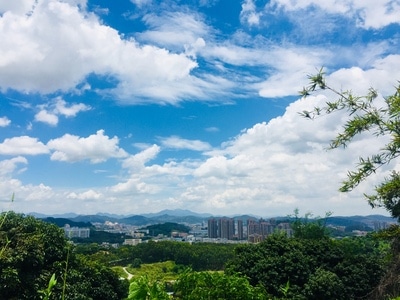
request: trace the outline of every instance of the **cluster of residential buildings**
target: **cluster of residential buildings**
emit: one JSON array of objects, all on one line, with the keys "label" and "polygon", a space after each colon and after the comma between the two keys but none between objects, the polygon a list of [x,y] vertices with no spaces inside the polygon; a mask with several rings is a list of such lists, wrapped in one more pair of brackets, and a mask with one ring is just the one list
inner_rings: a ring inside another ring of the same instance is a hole
[{"label": "cluster of residential buildings", "polygon": [[208,237],[212,239],[242,240],[247,240],[254,243],[262,241],[271,234],[277,231],[284,231],[288,236],[292,236],[292,230],[290,224],[285,222],[278,223],[273,219],[267,220],[261,219],[257,220],[253,219],[248,219],[245,225],[242,219],[235,220],[234,218],[221,217],[223,218],[212,218],[208,219]]},{"label": "cluster of residential buildings", "polygon": [[68,224],[66,224],[63,229],[64,229],[65,236],[68,238],[89,238],[90,236],[90,230],[89,228],[73,227],[72,227]]}]

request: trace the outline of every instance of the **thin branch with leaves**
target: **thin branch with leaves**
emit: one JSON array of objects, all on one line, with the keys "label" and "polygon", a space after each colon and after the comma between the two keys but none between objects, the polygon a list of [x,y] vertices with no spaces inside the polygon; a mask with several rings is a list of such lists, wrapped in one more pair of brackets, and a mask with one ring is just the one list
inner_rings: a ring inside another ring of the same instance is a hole
[{"label": "thin branch with leaves", "polygon": [[[400,82],[394,93],[394,94],[386,98],[382,107],[377,105],[378,92],[374,89],[370,88],[365,96],[356,96],[350,91],[339,91],[329,86],[326,80],[326,75],[322,67],[316,74],[308,76],[309,84],[299,93],[304,97],[308,97],[322,90],[332,92],[335,100],[326,101],[325,105],[321,107],[316,107],[312,110],[298,113],[304,117],[310,120],[340,111],[346,111],[348,115],[348,119],[344,125],[342,131],[330,142],[329,149],[335,149],[341,147],[346,148],[353,140],[357,136],[365,133],[375,136],[385,136],[389,138],[387,143],[383,145],[378,152],[370,156],[360,157],[355,169],[347,172],[347,179],[343,181],[339,190],[342,192],[348,192],[354,189],[362,182],[375,173],[381,167],[390,163],[398,158],[400,154]],[[395,217],[400,219],[400,174],[394,169],[391,175],[382,182],[379,186],[375,188],[375,194],[371,195],[364,195],[372,207],[384,207]]]}]

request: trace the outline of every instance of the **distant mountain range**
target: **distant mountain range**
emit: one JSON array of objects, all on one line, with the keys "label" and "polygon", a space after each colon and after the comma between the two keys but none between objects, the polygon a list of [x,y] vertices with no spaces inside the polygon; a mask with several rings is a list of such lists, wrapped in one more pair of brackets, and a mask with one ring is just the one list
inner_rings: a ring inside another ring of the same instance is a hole
[{"label": "distant mountain range", "polygon": [[[114,214],[100,213],[93,215],[78,215],[73,213],[53,215],[52,216],[35,213],[31,213],[29,214],[61,226],[63,226],[69,222],[71,226],[77,226],[92,223],[103,223],[107,221],[115,223],[120,223],[138,226],[142,226],[169,222],[193,224],[201,224],[214,215],[206,213],[201,214],[186,210],[163,210],[158,213],[154,213],[138,215],[118,215]],[[334,226],[340,226],[360,228],[369,228],[373,229],[377,223],[397,223],[397,220],[383,215],[369,215],[367,216],[337,216],[328,218],[326,224]],[[240,219],[244,221],[248,219],[259,219],[259,217],[250,215],[242,215],[240,216],[234,216],[235,219]],[[288,219],[288,217],[277,217],[274,219],[281,220]],[[263,218],[267,220],[270,218]]]}]

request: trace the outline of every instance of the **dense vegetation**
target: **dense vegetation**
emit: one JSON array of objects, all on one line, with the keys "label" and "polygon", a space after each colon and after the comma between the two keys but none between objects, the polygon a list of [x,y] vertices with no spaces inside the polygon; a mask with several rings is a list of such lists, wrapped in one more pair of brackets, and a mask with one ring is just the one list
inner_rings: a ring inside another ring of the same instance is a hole
[{"label": "dense vegetation", "polygon": [[175,231],[178,232],[189,233],[190,229],[191,228],[185,225],[172,222],[168,222],[161,224],[156,224],[147,226],[143,229],[147,229],[151,235],[152,236],[162,235],[167,236],[171,236],[171,233]]},{"label": "dense vegetation", "polygon": [[[195,299],[362,299],[388,299],[399,294],[395,286],[382,286],[388,276],[397,276],[397,270],[393,270],[391,262],[399,258],[396,244],[389,244],[398,233],[395,228],[379,234],[379,239],[372,236],[335,240],[330,238],[322,220],[315,222],[298,217],[293,223],[294,237],[289,237],[282,233],[275,233],[259,244],[246,244],[238,245],[226,244],[167,242],[150,242],[137,245],[106,249],[95,243],[76,246],[71,245],[64,237],[63,230],[54,225],[26,216],[10,212],[0,215],[0,294],[3,299],[101,299]],[[56,281],[48,298],[42,298],[53,274]],[[129,280],[123,279],[130,273],[135,275]],[[153,266],[148,264],[159,263]]]},{"label": "dense vegetation", "polygon": [[290,286],[288,298],[305,299],[357,299],[368,295],[378,283],[384,272],[384,256],[375,240],[367,238],[349,238],[341,240],[333,240],[328,238],[314,239],[290,238],[281,234],[275,234],[259,244],[248,244],[237,247],[235,258],[227,265],[227,274],[234,274],[239,273],[248,277],[253,286],[260,284],[264,286],[269,295],[279,296],[280,290],[289,280]]},{"label": "dense vegetation", "polygon": [[211,270],[223,270],[226,262],[234,256],[235,244],[229,244],[194,243],[193,244],[169,241],[162,241],[158,242],[151,241],[140,244],[136,246],[123,246],[116,249],[111,248],[106,251],[100,246],[96,244],[80,245],[75,249],[79,253],[85,254],[95,260],[110,264],[137,264],[137,262],[144,263],[151,263],[167,261],[173,261],[177,264],[189,267],[196,271]]},{"label": "dense vegetation", "polygon": [[40,291],[46,288],[51,277],[54,273],[57,282],[53,289],[53,299],[59,299],[62,293],[66,299],[102,299],[106,300],[115,299],[123,299],[127,293],[127,282],[119,280],[118,276],[109,268],[94,261],[87,260],[85,257],[75,254],[72,247],[65,237],[63,230],[53,224],[43,222],[33,217],[8,212],[0,215],[0,294],[2,299],[41,299]]}]

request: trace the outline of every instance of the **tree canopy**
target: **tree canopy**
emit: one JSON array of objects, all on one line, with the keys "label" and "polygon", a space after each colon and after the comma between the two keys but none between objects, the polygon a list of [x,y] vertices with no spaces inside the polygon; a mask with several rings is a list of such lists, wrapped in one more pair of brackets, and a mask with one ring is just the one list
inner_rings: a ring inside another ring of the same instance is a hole
[{"label": "tree canopy", "polygon": [[63,230],[53,224],[47,223],[30,216],[9,212],[0,214],[0,293],[2,299],[41,299],[41,291],[45,290],[52,277],[56,283],[52,288],[51,299],[61,299],[61,295],[65,295],[65,299],[97,299],[118,300],[126,297],[128,283],[119,279],[117,275],[111,269],[96,262],[89,261],[83,256],[77,255],[73,252],[73,247],[64,236]]},{"label": "tree canopy", "polygon": [[247,277],[252,286],[262,285],[270,296],[277,297],[282,296],[282,290],[289,281],[289,288],[285,298],[292,299],[358,299],[367,295],[379,282],[384,273],[385,266],[382,253],[379,248],[379,243],[371,239],[365,238],[348,238],[341,240],[334,240],[326,238],[315,239],[303,238],[290,238],[283,234],[273,234],[259,244],[246,244],[236,247],[235,257],[226,265],[226,274],[235,274],[239,273]]}]

